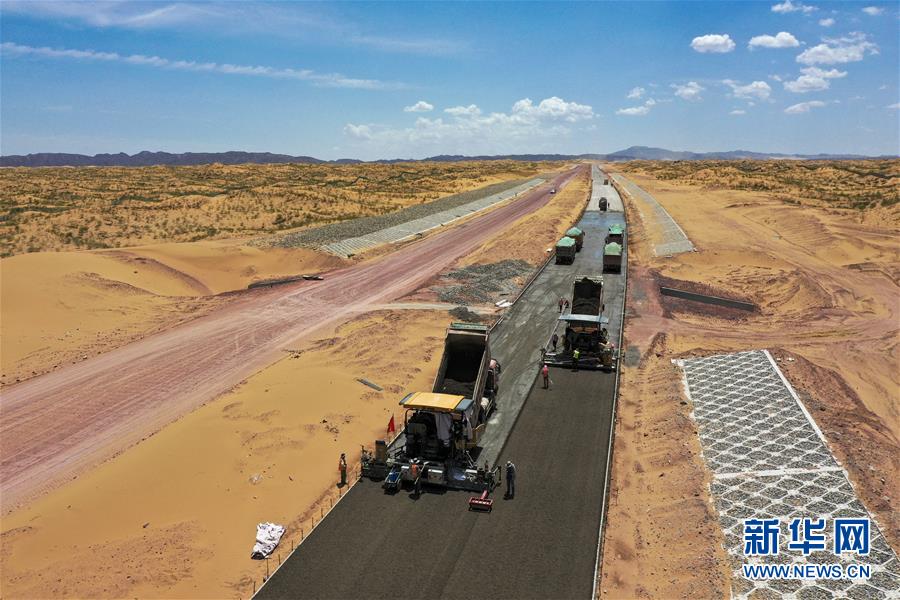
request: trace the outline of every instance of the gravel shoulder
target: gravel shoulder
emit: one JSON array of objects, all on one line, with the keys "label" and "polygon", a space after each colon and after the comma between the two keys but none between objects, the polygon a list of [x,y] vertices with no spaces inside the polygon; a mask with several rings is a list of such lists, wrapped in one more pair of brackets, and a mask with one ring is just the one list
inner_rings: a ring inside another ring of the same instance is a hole
[{"label": "gravel shoulder", "polygon": [[520,178],[493,184],[476,189],[443,197],[435,201],[408,207],[388,214],[354,219],[275,236],[258,241],[260,245],[288,248],[297,247],[317,247],[347,239],[361,236],[392,227],[458,207],[493,194],[499,193],[523,184],[532,178]]}]

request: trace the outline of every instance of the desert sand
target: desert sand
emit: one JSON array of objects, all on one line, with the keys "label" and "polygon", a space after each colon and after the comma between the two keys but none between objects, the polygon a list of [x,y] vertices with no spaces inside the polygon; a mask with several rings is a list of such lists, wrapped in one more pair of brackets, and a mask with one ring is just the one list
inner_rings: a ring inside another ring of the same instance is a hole
[{"label": "desert sand", "polygon": [[0,259],[0,334],[2,338],[1,383],[13,383],[108,350],[201,315],[229,299],[212,295],[245,288],[253,281],[282,276],[317,272],[346,264],[339,258],[305,249],[256,248],[237,241],[211,241],[205,242],[160,244],[109,251],[39,252]]},{"label": "desert sand", "polygon": [[[900,419],[898,412],[897,336],[900,312],[897,300],[897,208],[877,206],[867,209],[878,214],[864,218],[857,209],[839,209],[819,202],[795,204],[768,193],[714,189],[625,173],[662,203],[696,246],[699,252],[653,258],[651,249],[657,232],[643,223],[642,214],[650,214],[638,198],[625,201],[629,211],[629,284],[625,347],[635,358],[623,368],[601,594],[611,598],[642,596],[728,596],[730,575],[708,489],[708,473],[700,457],[696,430],[677,382],[680,375],[670,362],[675,357],[768,347],[809,408],[867,507],[874,513],[891,545],[900,546],[896,490],[900,488]],[[682,288],[696,288],[758,304],[759,314],[735,314],[658,296],[659,278]]]},{"label": "desert sand", "polygon": [[[403,419],[396,404],[406,391],[430,389],[449,316],[441,311],[376,312],[356,319],[306,344],[224,396],[190,414],[135,447],[3,520],[2,583],[5,597],[153,597],[157,598],[248,597],[265,572],[265,564],[249,558],[258,521],[275,521],[289,529],[279,550],[281,559],[320,516],[337,496],[337,459],[345,451],[352,468],[359,463],[359,448],[383,436],[392,413]],[[355,379],[366,378],[385,388],[382,393],[361,384]]]},{"label": "desert sand", "polygon": [[0,236],[5,240],[0,257],[32,252],[129,247],[166,242],[185,242],[267,235],[364,216],[378,215],[502,181],[529,177],[545,169],[557,166],[550,163],[504,161],[457,162],[330,165],[326,164],[230,165],[120,167],[7,168],[0,170],[0,184],[6,194],[0,212]]}]

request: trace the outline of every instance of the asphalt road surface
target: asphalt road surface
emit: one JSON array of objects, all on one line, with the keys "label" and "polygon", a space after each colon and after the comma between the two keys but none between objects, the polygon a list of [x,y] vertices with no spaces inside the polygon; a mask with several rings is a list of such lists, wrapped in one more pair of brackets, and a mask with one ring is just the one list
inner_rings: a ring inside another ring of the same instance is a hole
[{"label": "asphalt road surface", "polygon": [[[606,493],[606,472],[616,374],[597,371],[551,370],[552,390],[530,387],[537,374],[536,340],[546,340],[558,315],[556,301],[562,295],[570,296],[574,275],[600,273],[603,235],[611,222],[624,222],[621,214],[587,212],[579,225],[586,232],[584,248],[572,266],[549,265],[520,302],[532,306],[516,318],[510,318],[510,334],[492,339],[492,347],[510,363],[524,356],[530,366],[514,380],[527,380],[530,391],[518,414],[504,416],[511,433],[489,429],[489,434],[501,436],[499,464],[511,459],[518,467],[517,497],[505,501],[499,489],[492,514],[468,512],[467,501],[473,493],[432,489],[416,500],[407,491],[386,495],[378,482],[363,480],[356,485],[259,591],[257,598],[588,598],[592,594],[601,513]],[[620,331],[624,294],[623,275],[605,275],[606,301],[610,333]],[[500,413],[516,411],[500,396]],[[501,395],[508,381],[501,379]]]},{"label": "asphalt road surface", "polygon": [[0,402],[0,505],[4,512],[130,446],[184,414],[224,392],[280,357],[282,349],[302,336],[409,293],[492,236],[548,202],[550,188],[565,186],[585,165],[566,172],[515,201],[379,258],[326,274],[325,281],[299,283],[245,292],[244,297],[209,315],[107,353],[4,389]]}]

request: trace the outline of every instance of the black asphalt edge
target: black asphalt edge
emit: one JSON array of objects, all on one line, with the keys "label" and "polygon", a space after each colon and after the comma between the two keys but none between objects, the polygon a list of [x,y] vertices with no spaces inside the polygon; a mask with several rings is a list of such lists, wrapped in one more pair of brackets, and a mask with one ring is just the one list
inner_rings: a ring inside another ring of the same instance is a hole
[{"label": "black asphalt edge", "polygon": [[[610,430],[603,498],[603,504],[598,531],[598,541],[591,600],[598,598],[598,591],[600,580],[600,569],[605,535],[606,515],[609,504],[609,487],[615,435],[617,406],[621,368],[621,360],[616,369],[616,376],[611,411]],[[623,273],[623,281],[622,314],[618,339],[618,347],[621,353],[627,309],[628,257],[630,253],[626,247],[624,256],[625,266]],[[623,204],[623,210],[622,215],[627,227],[627,212],[624,208],[624,196],[615,184],[613,179],[608,177],[619,194]]]},{"label": "black asphalt edge", "polygon": [[271,572],[259,587],[254,592],[251,596],[251,599],[255,597],[275,575],[275,574],[302,545],[313,533],[315,530],[339,504],[344,498],[348,496],[352,489],[361,478],[361,470],[355,479],[352,479],[352,483],[348,480],[349,486],[346,492],[340,495],[337,501],[333,503],[329,509],[320,519],[299,542]]},{"label": "black asphalt edge", "polygon": [[752,303],[690,292],[662,286],[659,286],[660,293],[666,296],[679,298],[691,301],[739,309],[751,312],[758,310],[758,307]]},{"label": "black asphalt edge", "polygon": [[[316,527],[322,523],[340,502],[345,497],[350,493],[352,489],[361,478],[361,470],[359,474],[344,494],[342,494],[339,498],[316,524],[310,530],[309,534],[305,535],[297,545],[286,555],[285,559],[278,564],[259,588],[254,593],[251,598],[255,597],[259,592],[274,575],[302,545],[304,541],[311,536]],[[519,301],[544,270],[549,263],[553,256],[552,252],[540,267],[537,268],[512,302],[510,308]],[[504,441],[498,452],[498,457],[502,454],[525,404],[523,402]],[[493,324],[488,328],[491,333],[504,319],[508,311],[507,311]],[[588,196],[588,200],[576,220],[576,224],[582,218],[587,208],[590,198]],[[526,401],[532,390],[537,379],[536,375],[528,391],[526,397]],[[400,434],[397,432],[388,447]],[[620,335],[620,345],[621,343],[621,333]],[[617,386],[618,384],[618,374],[617,376]]]}]

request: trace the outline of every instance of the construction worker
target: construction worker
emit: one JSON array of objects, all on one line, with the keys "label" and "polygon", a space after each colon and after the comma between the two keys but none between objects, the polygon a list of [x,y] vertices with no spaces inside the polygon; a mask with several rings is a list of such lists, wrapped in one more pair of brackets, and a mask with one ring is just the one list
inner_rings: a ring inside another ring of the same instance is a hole
[{"label": "construction worker", "polygon": [[551,338],[551,344],[554,352],[558,351],[557,350],[557,346],[559,337],[557,333],[554,332]]},{"label": "construction worker", "polygon": [[515,492],[516,466],[510,461],[507,461],[506,466],[506,476],[507,486],[506,497],[510,499],[514,498]]},{"label": "construction worker", "polygon": [[344,453],[341,453],[339,461],[339,466],[340,480],[339,487],[344,487],[347,483],[346,474],[347,476],[347,463],[346,458]]},{"label": "construction worker", "polygon": [[560,297],[558,301],[558,307],[559,313],[562,313],[564,301],[564,298]]},{"label": "construction worker", "polygon": [[413,459],[409,469],[410,476],[413,481],[414,485],[414,492],[417,498],[420,491],[420,468],[418,463],[418,459]]},{"label": "construction worker", "polygon": [[572,359],[573,357],[573,365],[574,371],[578,372],[578,367],[580,356],[580,350],[576,348],[573,352]]},{"label": "construction worker", "polygon": [[549,367],[544,363],[541,370],[541,374],[543,378],[543,389],[549,389],[550,378],[549,377]]},{"label": "construction worker", "polygon": [[569,301],[566,298],[564,301],[564,309],[567,310],[569,309],[570,305]]}]

